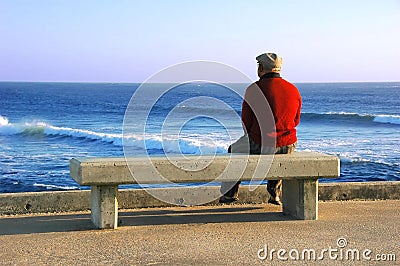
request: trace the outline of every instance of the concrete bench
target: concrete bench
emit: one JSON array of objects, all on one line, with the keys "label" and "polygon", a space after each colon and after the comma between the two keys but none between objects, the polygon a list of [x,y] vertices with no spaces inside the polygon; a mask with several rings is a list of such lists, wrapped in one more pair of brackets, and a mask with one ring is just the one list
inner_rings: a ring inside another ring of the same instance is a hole
[{"label": "concrete bench", "polygon": [[[214,156],[158,157],[112,158],[74,158],[70,160],[70,175],[77,183],[83,186],[91,186],[91,215],[94,225],[99,228],[117,228],[118,222],[118,202],[117,197],[118,185],[139,183],[132,175],[141,177],[140,184],[166,183],[168,181],[160,177],[160,173],[170,181],[175,183],[224,181],[249,180],[283,180],[282,203],[283,213],[305,220],[316,220],[318,216],[318,178],[334,178],[339,176],[340,163],[338,157],[312,152],[296,152],[290,155],[257,155],[227,154]],[[261,171],[257,167],[264,164],[270,165],[269,170]],[[202,170],[194,171],[192,169],[200,166]]]}]

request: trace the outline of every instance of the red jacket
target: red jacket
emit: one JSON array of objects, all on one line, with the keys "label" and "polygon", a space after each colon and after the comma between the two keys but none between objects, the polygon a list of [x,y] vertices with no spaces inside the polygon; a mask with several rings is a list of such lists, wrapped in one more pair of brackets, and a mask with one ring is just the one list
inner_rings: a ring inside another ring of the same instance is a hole
[{"label": "red jacket", "polygon": [[262,145],[280,147],[289,145],[297,142],[296,127],[300,121],[300,113],[302,101],[299,91],[293,84],[281,78],[279,74],[275,73],[267,73],[260,78],[260,80],[248,87],[246,90],[242,107],[242,121],[244,129],[250,136],[252,140],[259,144],[264,143]]}]

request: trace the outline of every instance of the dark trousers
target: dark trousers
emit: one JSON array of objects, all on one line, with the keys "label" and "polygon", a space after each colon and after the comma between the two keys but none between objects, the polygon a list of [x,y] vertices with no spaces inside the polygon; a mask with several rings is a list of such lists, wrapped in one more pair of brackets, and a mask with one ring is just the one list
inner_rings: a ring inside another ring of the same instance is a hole
[{"label": "dark trousers", "polygon": [[[288,154],[293,153],[296,147],[297,143],[292,144],[287,146],[277,147],[278,148],[268,147],[262,149],[261,151],[261,146],[250,139],[250,154]],[[241,181],[236,182],[222,182],[220,191],[224,196],[236,198],[238,197],[238,192]],[[268,180],[267,189],[272,198],[280,197],[282,190],[282,180]],[[232,153],[230,147],[228,149],[228,153]]]}]

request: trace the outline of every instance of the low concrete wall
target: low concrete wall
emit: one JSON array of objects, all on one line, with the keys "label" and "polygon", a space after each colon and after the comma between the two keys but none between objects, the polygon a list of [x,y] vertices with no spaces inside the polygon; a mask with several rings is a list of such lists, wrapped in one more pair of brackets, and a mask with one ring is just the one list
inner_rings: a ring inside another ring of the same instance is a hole
[{"label": "low concrete wall", "polygon": [[319,200],[327,201],[328,200],[355,200],[359,199],[366,200],[396,199],[400,199],[400,181],[384,181],[380,182],[353,182],[331,183],[319,184]]},{"label": "low concrete wall", "polygon": [[78,211],[90,209],[90,191],[61,191],[59,192],[38,192],[16,193],[10,193],[0,194],[0,215],[9,214],[38,213],[53,212],[59,212]]},{"label": "low concrete wall", "polygon": [[[44,192],[12,193],[0,194],[0,215],[6,215],[30,213],[63,212],[90,210],[90,191],[62,191],[60,192]],[[332,200],[363,200],[400,199],[400,182],[385,182],[355,182],[333,183],[319,184],[319,200],[323,201]],[[172,206],[153,197],[144,190],[125,189],[127,190],[120,190],[118,198],[120,209],[127,209],[145,207],[155,207]],[[241,186],[239,195],[241,203],[258,203],[265,202],[267,198],[267,194],[264,186],[259,187],[253,191],[249,191],[248,186]],[[184,198],[175,198],[178,190],[180,190],[179,194],[187,197],[191,197],[192,193],[190,188],[173,188],[169,189],[158,189],[167,195],[178,204],[184,204]],[[204,187],[201,192],[218,198],[219,194],[219,187]],[[217,200],[208,204],[217,204]]]}]

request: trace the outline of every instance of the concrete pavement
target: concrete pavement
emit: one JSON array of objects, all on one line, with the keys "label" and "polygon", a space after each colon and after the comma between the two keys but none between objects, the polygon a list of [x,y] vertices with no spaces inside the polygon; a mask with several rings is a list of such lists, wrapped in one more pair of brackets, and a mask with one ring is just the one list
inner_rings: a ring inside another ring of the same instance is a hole
[{"label": "concrete pavement", "polygon": [[[339,265],[400,265],[400,200],[384,200],[382,201],[345,201],[319,202],[319,221],[309,221],[295,220],[282,215],[280,207],[263,204],[255,204],[188,207],[172,207],[123,210],[120,213],[121,226],[116,230],[95,230],[92,225],[89,212],[36,215],[0,216],[0,265],[191,265],[287,265],[298,264]],[[314,250],[316,261],[312,260]],[[357,251],[361,259],[357,261]],[[387,261],[376,261],[383,258]]]}]

